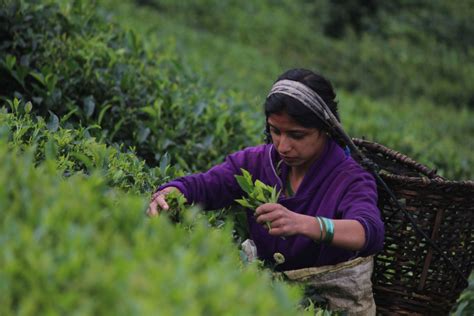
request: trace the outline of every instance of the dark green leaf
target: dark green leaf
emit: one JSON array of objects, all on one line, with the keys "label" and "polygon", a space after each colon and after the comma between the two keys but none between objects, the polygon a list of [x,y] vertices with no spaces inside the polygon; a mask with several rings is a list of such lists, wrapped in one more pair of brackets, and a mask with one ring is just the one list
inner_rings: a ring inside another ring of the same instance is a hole
[{"label": "dark green leaf", "polygon": [[50,131],[55,132],[58,130],[59,126],[59,119],[57,115],[50,111],[49,110],[50,115],[49,122],[48,120],[47,127]]},{"label": "dark green leaf", "polygon": [[92,96],[88,96],[83,99],[84,112],[87,118],[91,117],[93,115],[95,108],[95,104],[94,97]]},{"label": "dark green leaf", "polygon": [[147,127],[145,128],[144,129],[142,125],[139,129],[138,138],[138,142],[141,143],[145,142],[148,137],[150,134],[150,128]]}]

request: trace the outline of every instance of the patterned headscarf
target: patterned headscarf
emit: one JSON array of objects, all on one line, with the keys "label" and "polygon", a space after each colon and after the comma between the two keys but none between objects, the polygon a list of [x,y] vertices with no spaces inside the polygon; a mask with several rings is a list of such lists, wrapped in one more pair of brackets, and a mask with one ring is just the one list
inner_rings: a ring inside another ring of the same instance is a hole
[{"label": "patterned headscarf", "polygon": [[274,94],[284,94],[293,98],[297,100],[305,106],[315,114],[328,127],[329,131],[333,125],[334,127],[334,119],[336,122],[338,121],[325,102],[316,92],[302,83],[296,81],[284,79],[276,82],[273,86],[267,98]]},{"label": "patterned headscarf", "polygon": [[353,144],[349,136],[345,133],[343,128],[339,121],[319,94],[301,82],[285,79],[276,82],[267,96],[267,98],[274,94],[283,94],[291,97],[297,100],[314,113],[322,122],[326,127],[329,132],[343,148],[348,149],[345,145]]}]

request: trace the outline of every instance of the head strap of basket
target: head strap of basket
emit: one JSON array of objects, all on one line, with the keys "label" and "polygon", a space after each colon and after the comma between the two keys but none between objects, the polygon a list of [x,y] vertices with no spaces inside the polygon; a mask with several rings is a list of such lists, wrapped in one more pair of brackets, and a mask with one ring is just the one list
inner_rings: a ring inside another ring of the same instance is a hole
[{"label": "head strap of basket", "polygon": [[468,284],[467,278],[445,253],[438,247],[424,231],[420,229],[410,213],[406,211],[397,199],[395,195],[378,173],[379,167],[372,161],[363,154],[344,130],[342,126],[325,102],[316,92],[302,83],[296,81],[284,79],[278,81],[273,85],[271,90],[267,97],[273,94],[282,94],[287,95],[297,100],[314,113],[325,125],[330,134],[349,147],[352,153],[359,159],[359,163],[370,172],[372,173],[378,182],[390,196],[392,202],[399,212],[401,210],[408,219],[417,233],[430,244],[430,246],[442,256],[446,261],[453,268],[466,284]]}]

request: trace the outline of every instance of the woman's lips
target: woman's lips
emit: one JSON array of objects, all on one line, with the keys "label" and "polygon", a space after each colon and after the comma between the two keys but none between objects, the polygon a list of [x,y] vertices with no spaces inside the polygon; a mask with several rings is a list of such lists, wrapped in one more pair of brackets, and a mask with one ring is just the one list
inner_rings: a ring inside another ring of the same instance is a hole
[{"label": "woman's lips", "polygon": [[291,161],[289,162],[294,161],[298,159],[295,157],[281,156],[283,160],[287,161]]}]

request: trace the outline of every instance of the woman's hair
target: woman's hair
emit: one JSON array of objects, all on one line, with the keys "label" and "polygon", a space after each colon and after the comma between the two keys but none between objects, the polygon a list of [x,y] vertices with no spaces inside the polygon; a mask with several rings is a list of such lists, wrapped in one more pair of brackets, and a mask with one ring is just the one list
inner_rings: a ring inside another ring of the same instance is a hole
[{"label": "woman's hair", "polygon": [[[310,110],[299,101],[287,95],[275,93],[271,95],[266,99],[264,107],[267,120],[271,114],[275,114],[286,113],[302,126],[308,128],[315,128],[328,132],[323,122],[317,117],[315,113]],[[337,106],[336,95],[330,82],[322,76],[306,69],[291,69],[282,74],[277,80],[276,82],[284,79],[296,81],[302,83],[317,93],[321,97],[338,120],[340,122]],[[268,139],[268,125],[267,127],[266,134]]]}]

